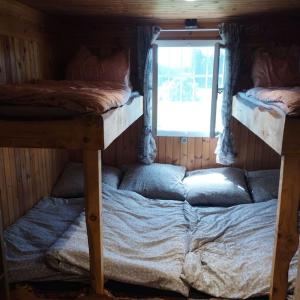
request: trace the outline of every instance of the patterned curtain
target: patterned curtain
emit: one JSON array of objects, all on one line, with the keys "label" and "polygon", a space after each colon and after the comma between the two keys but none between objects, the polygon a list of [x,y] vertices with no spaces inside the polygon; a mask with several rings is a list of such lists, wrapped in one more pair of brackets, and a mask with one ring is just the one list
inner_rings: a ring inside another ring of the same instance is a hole
[{"label": "patterned curtain", "polygon": [[152,43],[159,34],[160,29],[158,27],[146,26],[139,26],[137,30],[138,30],[138,38],[137,36],[138,44],[137,50],[138,52],[138,71],[139,91],[144,97],[144,122],[139,142],[138,151],[138,157],[139,161],[145,164],[149,164],[153,163],[156,157],[157,151],[156,144],[154,138],[152,134],[152,76],[153,56]]},{"label": "patterned curtain", "polygon": [[241,55],[240,54],[241,32],[242,30],[240,25],[232,23],[233,24],[228,24],[223,23],[219,27],[220,34],[225,45],[225,65],[224,84],[224,88],[222,108],[222,114],[223,132],[219,135],[217,147],[215,152],[217,156],[216,159],[217,163],[225,165],[230,165],[234,163],[236,155],[234,151],[233,138],[232,133],[230,127],[230,123],[232,111],[232,100],[238,76]]}]

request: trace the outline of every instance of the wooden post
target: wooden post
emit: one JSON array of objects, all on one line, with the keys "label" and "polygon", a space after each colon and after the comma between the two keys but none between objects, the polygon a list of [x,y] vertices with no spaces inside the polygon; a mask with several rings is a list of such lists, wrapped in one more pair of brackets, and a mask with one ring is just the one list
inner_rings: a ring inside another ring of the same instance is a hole
[{"label": "wooden post", "polygon": [[300,155],[283,155],[281,161],[279,195],[277,213],[277,217],[275,243],[273,258],[270,299],[275,300],[285,300],[288,286],[288,271],[290,262],[298,247],[299,240],[297,227],[298,217],[298,209],[300,197],[300,189],[299,185],[300,177]]},{"label": "wooden post", "polygon": [[91,284],[97,295],[104,295],[104,283],[103,260],[102,224],[102,195],[101,162],[101,151],[95,150],[84,150],[83,152],[85,176],[85,197],[86,219],[88,239],[89,245],[90,267]]}]

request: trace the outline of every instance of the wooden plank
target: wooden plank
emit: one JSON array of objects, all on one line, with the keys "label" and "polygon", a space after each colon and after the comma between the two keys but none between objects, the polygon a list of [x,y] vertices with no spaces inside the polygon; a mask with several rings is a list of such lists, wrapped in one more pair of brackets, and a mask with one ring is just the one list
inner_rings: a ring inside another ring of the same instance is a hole
[{"label": "wooden plank", "polygon": [[143,97],[140,96],[135,98],[130,104],[127,104],[117,109],[114,109],[102,114],[103,126],[103,142],[102,149],[107,148],[112,142],[114,140],[123,132],[134,122],[143,114]]},{"label": "wooden plank", "polygon": [[85,196],[86,220],[89,246],[90,264],[90,269],[91,283],[93,288],[98,295],[103,295],[104,291],[104,282],[103,259],[103,241],[102,230],[103,226],[102,211],[102,189],[101,185],[102,181],[101,176],[101,151],[85,150],[83,154],[84,159],[85,181]]},{"label": "wooden plank", "polygon": [[171,164],[172,164],[173,156],[173,138],[171,137],[166,137],[165,140],[166,141],[165,144],[165,159],[166,163]]},{"label": "wooden plank", "polygon": [[270,295],[271,295],[270,299],[275,300],[281,300],[286,298],[286,296],[288,285],[288,271],[290,262],[298,247],[299,239],[297,226],[298,224],[298,212],[300,197],[300,188],[299,184],[295,184],[295,180],[300,178],[300,155],[286,155],[281,157],[280,181],[277,214],[276,231],[274,252],[273,256],[272,275]]},{"label": "wooden plank", "polygon": [[[173,140],[173,146],[172,163],[176,165],[179,165],[180,163],[181,149],[180,149],[181,144],[180,139],[179,137],[174,137]],[[160,152],[160,149],[159,150]]]},{"label": "wooden plank", "polygon": [[180,164],[184,166],[187,166],[188,156],[188,142],[184,143],[183,143],[180,138]]},{"label": "wooden plank", "polygon": [[[278,111],[272,110],[267,110],[260,107],[256,107],[254,108],[248,105],[241,101],[238,101],[236,97],[234,97],[233,102],[232,115],[264,141],[279,154],[283,153],[282,152],[282,145],[284,133],[285,123],[286,118],[285,114]],[[300,132],[300,125],[299,130]]]},{"label": "wooden plank", "polygon": [[204,138],[202,139],[203,143],[202,164],[202,168],[208,168],[210,165],[210,138]]},{"label": "wooden plank", "polygon": [[[61,148],[74,149],[87,148],[98,149],[103,146],[103,138],[102,131],[101,120],[98,116],[97,118],[79,118],[72,120],[64,120],[46,122],[36,121],[10,121],[0,120],[0,146],[15,147],[56,148]],[[70,134],[75,131],[77,135]]]},{"label": "wooden plank", "polygon": [[196,138],[195,141],[195,151],[194,149],[195,157],[194,168],[197,169],[201,169],[202,167],[202,138]]},{"label": "wooden plank", "polygon": [[192,170],[194,169],[195,157],[195,138],[188,138],[187,151],[187,168],[188,170]]}]

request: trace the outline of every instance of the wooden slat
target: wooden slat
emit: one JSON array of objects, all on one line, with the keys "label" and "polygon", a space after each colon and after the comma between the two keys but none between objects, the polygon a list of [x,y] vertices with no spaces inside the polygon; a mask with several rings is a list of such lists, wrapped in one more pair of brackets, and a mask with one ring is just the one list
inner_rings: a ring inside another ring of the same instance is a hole
[{"label": "wooden slat", "polygon": [[102,295],[104,291],[104,283],[103,260],[103,254],[102,217],[102,194],[101,181],[102,183],[101,174],[101,152],[97,151],[85,150],[83,155],[84,159],[85,183],[85,195],[86,219],[89,246],[90,266],[90,273],[92,286],[98,295]]}]

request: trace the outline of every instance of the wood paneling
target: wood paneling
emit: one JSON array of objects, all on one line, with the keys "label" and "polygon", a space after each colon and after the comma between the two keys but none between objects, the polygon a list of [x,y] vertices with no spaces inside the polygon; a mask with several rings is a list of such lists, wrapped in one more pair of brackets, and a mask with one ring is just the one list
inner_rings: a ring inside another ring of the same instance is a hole
[{"label": "wood paneling", "polygon": [[[42,14],[17,2],[13,1],[0,0],[0,83],[17,83],[26,82],[37,79],[53,78],[55,73],[55,51],[51,45],[49,35],[44,32],[45,19],[48,23],[48,18],[44,18]],[[30,208],[43,196],[48,195],[57,177],[60,173],[68,158],[67,152],[63,151],[53,150],[0,148],[0,207],[2,212],[4,228],[12,223]]]},{"label": "wood paneling", "polygon": [[53,185],[66,162],[68,157],[65,151],[60,151],[44,149],[36,149],[38,150],[26,149],[0,148],[0,202],[3,218],[3,224],[5,228],[21,216],[37,202],[42,197],[50,193]]},{"label": "wood paneling", "polygon": [[293,10],[300,8],[300,4],[298,0],[291,0],[287,1],[277,0],[271,0],[251,1],[254,3],[249,3],[249,1],[237,0],[221,0],[213,1],[209,0],[195,1],[169,0],[160,1],[154,0],[143,1],[139,0],[129,0],[125,1],[121,0],[71,0],[62,0],[58,1],[48,0],[22,0],[20,1],[51,14],[70,15],[76,15],[119,16],[135,17],[147,19],[153,18],[158,19],[175,19],[198,18],[202,19],[221,18],[258,13],[274,11]]},{"label": "wood paneling", "polygon": [[[176,137],[157,137],[156,142],[158,150],[156,161],[162,163],[168,163],[186,166],[188,170],[202,168],[221,167],[216,162],[216,158],[214,153],[217,143],[217,138],[188,138],[187,143],[182,145],[180,138]],[[274,168],[279,168],[280,164],[280,159],[279,155],[248,129],[236,120],[232,119],[232,125],[237,156],[234,166],[249,170],[267,169]],[[135,123],[117,139],[113,143],[109,148],[104,151],[103,156],[103,160],[105,164],[116,165],[120,165],[129,163],[133,163],[137,161],[137,150],[138,136],[142,126],[142,118]],[[73,159],[81,159],[78,156]]]}]

